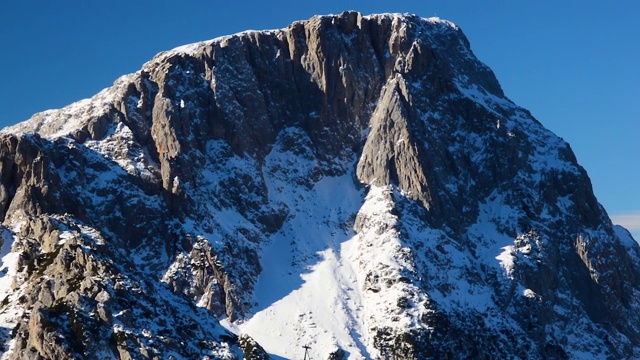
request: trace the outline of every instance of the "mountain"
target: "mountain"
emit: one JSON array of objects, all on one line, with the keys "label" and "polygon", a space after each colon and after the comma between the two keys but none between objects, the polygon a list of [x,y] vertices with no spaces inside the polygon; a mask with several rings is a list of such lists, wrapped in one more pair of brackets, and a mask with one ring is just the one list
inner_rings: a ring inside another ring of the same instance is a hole
[{"label": "mountain", "polygon": [[567,143],[543,127],[530,113],[507,99],[491,70],[475,58],[461,29],[448,21],[393,14],[369,15],[347,12],[293,23],[283,30],[244,32],[159,53],[138,72],[124,76],[93,98],[34,115],[30,120],[2,130],[0,137],[0,211],[3,259],[0,271],[0,337],[5,345],[2,359],[116,358],[121,359],[300,359],[309,355],[314,359],[465,359],[470,358],[605,359],[640,358],[640,248],[625,228],[614,227],[593,193],[589,178]]}]

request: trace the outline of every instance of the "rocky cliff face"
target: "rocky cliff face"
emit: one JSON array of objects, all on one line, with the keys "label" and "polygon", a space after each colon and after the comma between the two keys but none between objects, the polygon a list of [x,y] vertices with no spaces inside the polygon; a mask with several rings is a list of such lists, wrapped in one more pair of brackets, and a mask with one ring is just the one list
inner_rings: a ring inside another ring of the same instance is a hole
[{"label": "rocky cliff face", "polygon": [[579,358],[640,358],[640,248],[623,228],[614,228],[593,194],[588,176],[566,143],[505,97],[491,70],[475,58],[462,31],[450,22],[402,15],[345,14],[317,17],[274,31],[247,32],[179,48],[159,54],[136,73],[122,77],[94,98],[36,115],[28,121],[3,130],[0,139],[0,212],[3,255],[0,282],[0,334],[5,344],[3,359],[117,358],[122,359],[161,358],[299,358],[301,345],[310,345],[313,358]]}]

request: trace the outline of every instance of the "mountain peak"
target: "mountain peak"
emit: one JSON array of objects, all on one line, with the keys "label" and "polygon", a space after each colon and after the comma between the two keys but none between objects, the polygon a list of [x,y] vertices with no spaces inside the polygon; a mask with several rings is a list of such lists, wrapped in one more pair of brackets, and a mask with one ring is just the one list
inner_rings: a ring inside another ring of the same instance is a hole
[{"label": "mountain peak", "polygon": [[184,46],[157,55],[137,72],[118,79],[110,89],[61,109],[45,112],[0,133],[0,211],[2,243],[12,245],[0,269],[0,294],[6,295],[0,317],[7,349],[2,359],[39,357],[218,358],[298,358],[301,345],[309,346],[313,358],[458,358],[485,357],[572,358],[588,353],[595,358],[628,358],[640,355],[639,315],[640,249],[623,230],[614,228],[593,193],[589,179],[567,144],[506,97],[492,71],[476,59],[462,30],[448,21],[401,14],[362,15],[353,11],[337,15],[317,16],[279,30],[250,31]]}]

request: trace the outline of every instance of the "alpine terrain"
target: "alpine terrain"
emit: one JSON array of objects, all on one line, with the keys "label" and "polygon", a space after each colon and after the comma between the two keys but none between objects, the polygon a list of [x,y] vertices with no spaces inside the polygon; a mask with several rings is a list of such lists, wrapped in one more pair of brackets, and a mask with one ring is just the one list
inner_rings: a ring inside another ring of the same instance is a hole
[{"label": "alpine terrain", "polygon": [[589,178],[566,142],[543,127],[530,113],[507,99],[492,71],[475,57],[461,29],[446,20],[394,14],[369,15],[347,12],[293,23],[283,30],[251,31],[189,45],[158,54],[138,72],[118,78],[111,88],[59,110],[46,111],[0,132],[0,208],[2,255],[0,270],[0,337],[4,359],[513,359],[607,359],[640,358],[640,248],[626,229],[614,226],[594,196]]}]

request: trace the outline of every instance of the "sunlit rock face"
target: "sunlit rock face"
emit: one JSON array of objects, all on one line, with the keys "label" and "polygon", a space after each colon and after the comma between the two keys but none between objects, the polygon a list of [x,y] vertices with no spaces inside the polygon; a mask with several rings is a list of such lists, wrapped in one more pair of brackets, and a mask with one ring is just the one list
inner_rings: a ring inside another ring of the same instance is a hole
[{"label": "sunlit rock face", "polygon": [[566,142],[543,127],[531,114],[506,98],[491,70],[476,59],[463,32],[449,21],[394,14],[369,15],[347,12],[339,15],[313,17],[280,30],[247,32],[185,46],[159,54],[136,73],[124,76],[92,98],[41,114],[0,132],[0,213],[3,256],[0,271],[0,337],[4,344],[2,359],[116,358],[121,359],[228,359],[303,358],[305,351],[315,359],[611,358],[640,358],[640,249],[625,229],[614,227],[592,192],[590,181]]}]

